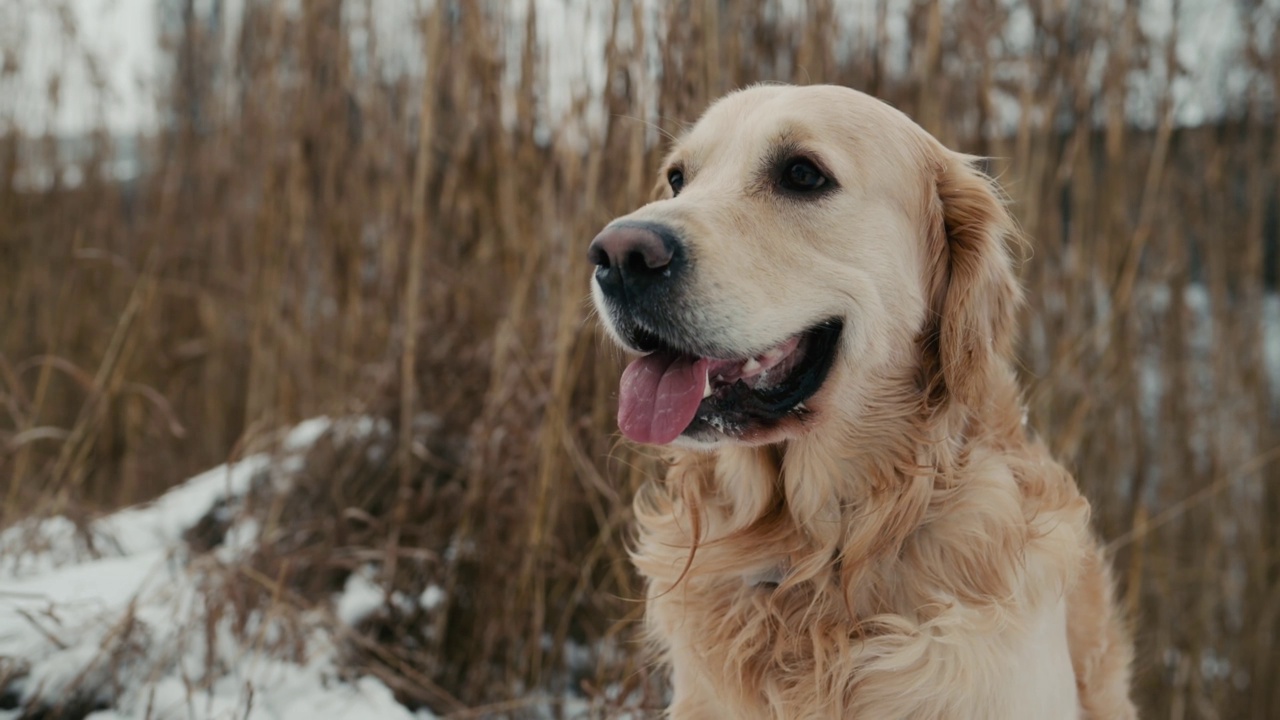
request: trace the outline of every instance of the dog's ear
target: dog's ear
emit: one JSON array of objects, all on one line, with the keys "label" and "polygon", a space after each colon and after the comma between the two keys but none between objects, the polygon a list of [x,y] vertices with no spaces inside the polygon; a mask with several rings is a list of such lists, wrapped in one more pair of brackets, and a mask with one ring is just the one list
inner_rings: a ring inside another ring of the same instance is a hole
[{"label": "dog's ear", "polygon": [[1016,330],[1016,314],[1022,295],[1014,270],[1011,245],[1021,242],[1017,226],[1006,208],[996,182],[976,167],[976,159],[947,151],[937,165],[932,189],[927,253],[932,266],[927,270],[932,318],[926,330],[926,388],[931,400],[953,399],[971,406],[979,404],[994,375],[1005,372],[1011,361]]}]

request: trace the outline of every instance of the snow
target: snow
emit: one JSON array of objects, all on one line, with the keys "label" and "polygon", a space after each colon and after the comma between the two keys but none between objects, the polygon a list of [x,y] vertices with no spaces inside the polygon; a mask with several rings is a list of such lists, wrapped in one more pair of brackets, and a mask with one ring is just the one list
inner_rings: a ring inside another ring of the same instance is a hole
[{"label": "snow", "polygon": [[78,572],[85,572],[95,554],[104,560],[116,557],[137,557],[164,550],[181,538],[182,532],[193,525],[221,499],[240,496],[246,492],[253,477],[270,467],[269,457],[264,454],[248,457],[237,463],[221,466],[194,477],[147,506],[123,510],[94,523],[87,533],[91,543],[77,536],[73,523],[60,517],[14,526],[0,533],[0,581],[18,580],[34,575],[45,576],[63,565],[74,564]]},{"label": "snow", "polygon": [[419,599],[419,603],[422,608],[429,611],[434,609],[443,603],[446,598],[445,592],[437,585],[431,584],[424,590]]},{"label": "snow", "polygon": [[[89,699],[110,707],[88,715],[93,720],[232,720],[429,720],[425,710],[415,714],[398,704],[384,683],[370,677],[340,680],[332,624],[316,612],[298,619],[256,613],[246,620],[247,632],[232,632],[232,611],[217,606],[218,583],[232,571],[228,563],[253,544],[258,528],[248,521],[233,523],[218,554],[189,559],[181,535],[209,512],[231,512],[228,508],[281,460],[259,453],[198,475],[148,505],[123,510],[91,524],[78,540],[73,523],[61,517],[27,524],[0,532],[0,670],[18,671],[23,679],[0,691],[17,692],[17,702],[71,700],[93,690]],[[382,593],[365,573],[354,573],[346,591],[336,598],[337,616],[350,625],[382,604]],[[327,430],[345,425],[322,417],[300,424],[282,443],[285,461],[305,451]],[[291,657],[270,648],[300,637],[303,650]],[[370,432],[380,426],[366,420],[344,426],[349,433]],[[0,710],[0,720],[16,720],[22,710]]]},{"label": "snow", "polygon": [[333,424],[328,417],[320,417],[306,420],[296,425],[283,442],[283,449],[287,452],[303,452],[312,446]]},{"label": "snow", "polygon": [[[316,441],[388,437],[392,427],[385,419],[356,418],[305,420],[281,438],[276,452],[249,455],[191,478],[153,502],[114,513],[79,529],[62,516],[30,522],[0,532],[0,697],[14,709],[0,710],[0,720],[16,720],[53,703],[73,702],[97,709],[85,717],[97,720],[434,720],[427,710],[412,712],[398,703],[389,687],[375,677],[356,677],[340,660],[351,629],[382,612],[431,612],[443,606],[448,594],[439,584],[429,584],[418,595],[385,591],[375,564],[355,568],[329,606],[312,609],[291,608],[239,609],[234,598],[246,582],[244,559],[260,537],[258,522],[241,511],[248,495],[287,489]],[[599,717],[602,703],[576,695],[569,684],[562,692],[531,688],[523,706],[535,717]],[[565,670],[573,677],[589,677],[599,661],[621,663],[622,648],[567,644]],[[208,516],[228,525],[220,543],[210,552],[193,552],[183,536]],[[611,707],[640,704],[641,695],[624,698],[622,687],[612,684],[602,690]],[[426,414],[414,419],[414,427],[437,428],[440,419]],[[620,719],[641,716],[620,710]]]},{"label": "snow", "polygon": [[385,592],[370,578],[371,572],[352,572],[346,581],[343,592],[336,602],[336,613],[339,619],[348,625],[354,626],[372,614],[384,605]]}]

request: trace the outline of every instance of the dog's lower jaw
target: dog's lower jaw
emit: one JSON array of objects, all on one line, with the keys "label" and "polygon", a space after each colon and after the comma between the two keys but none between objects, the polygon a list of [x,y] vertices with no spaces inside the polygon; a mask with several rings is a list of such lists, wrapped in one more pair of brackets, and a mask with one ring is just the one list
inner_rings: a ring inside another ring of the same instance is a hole
[{"label": "dog's lower jaw", "polygon": [[682,435],[674,440],[670,445],[673,449],[702,453],[710,453],[731,444],[730,439],[723,437],[712,437],[704,438]]}]

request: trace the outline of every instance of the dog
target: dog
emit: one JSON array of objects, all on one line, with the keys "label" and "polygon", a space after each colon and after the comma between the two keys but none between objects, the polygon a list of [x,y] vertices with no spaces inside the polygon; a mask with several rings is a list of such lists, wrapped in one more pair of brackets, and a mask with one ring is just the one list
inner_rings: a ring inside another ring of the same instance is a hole
[{"label": "dog", "polygon": [[766,86],[738,90],[714,103],[665,158],[653,202],[613,221],[589,243],[593,303],[609,336],[635,357],[620,379],[618,425],[628,439],[669,452],[666,476],[645,485],[635,499],[634,563],[647,582],[646,631],[673,678],[669,717],[1043,720],[1136,718],[1129,694],[1132,643],[1115,605],[1109,565],[1089,525],[1090,507],[1072,478],[1028,429],[1012,362],[1020,294],[1013,261],[1022,238],[995,181],[888,104],[843,86]]}]

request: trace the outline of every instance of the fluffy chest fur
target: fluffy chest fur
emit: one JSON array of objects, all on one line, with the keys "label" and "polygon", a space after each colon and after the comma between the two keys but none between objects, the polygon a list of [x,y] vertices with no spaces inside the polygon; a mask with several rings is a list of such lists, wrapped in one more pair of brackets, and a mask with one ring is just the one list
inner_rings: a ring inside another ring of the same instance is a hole
[{"label": "fluffy chest fur", "polygon": [[[672,667],[675,692],[672,717],[805,718],[1080,718],[1068,639],[1066,599],[1086,561],[1091,541],[1087,530],[1088,508],[1063,470],[1036,452],[969,456],[956,476],[903,476],[877,490],[871,482],[839,484],[868,491],[826,500],[843,511],[830,517],[796,518],[787,489],[807,479],[784,476],[785,458],[770,450],[742,449],[712,457],[687,456],[676,462],[665,482],[648,489],[637,502],[641,538],[634,560],[650,581],[648,622],[652,637]],[[810,477],[806,482],[835,487],[830,478]]]}]

